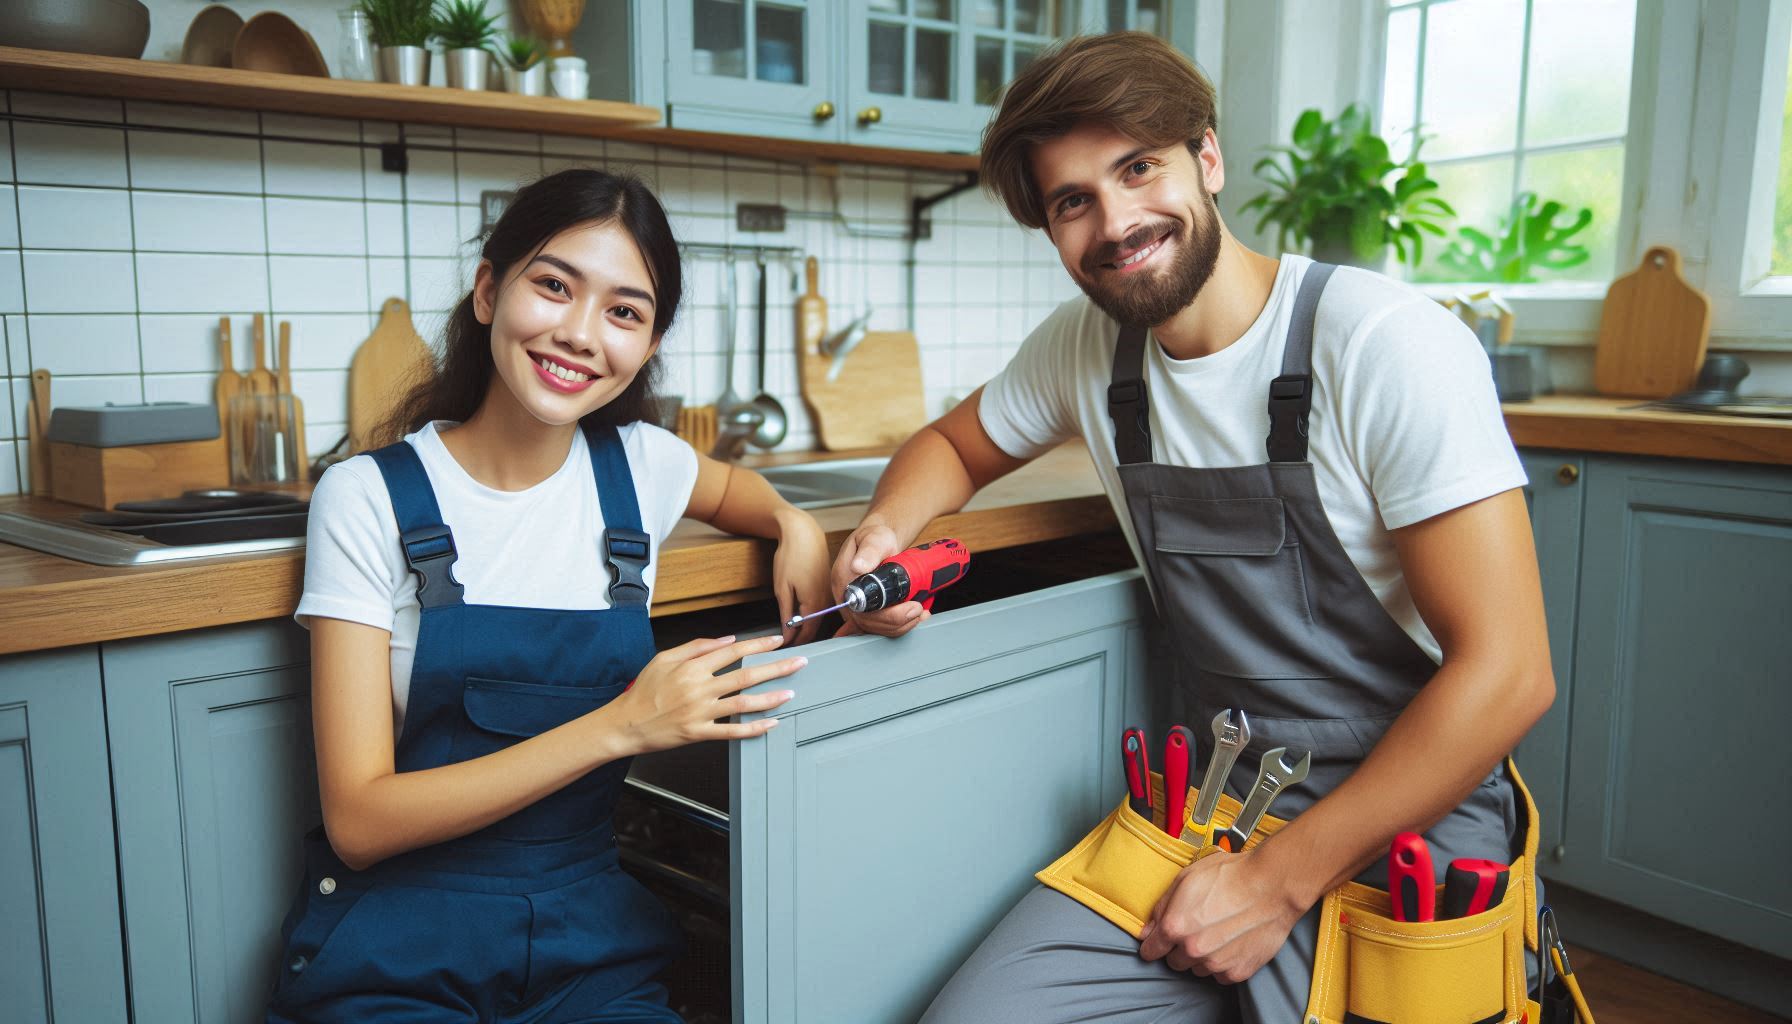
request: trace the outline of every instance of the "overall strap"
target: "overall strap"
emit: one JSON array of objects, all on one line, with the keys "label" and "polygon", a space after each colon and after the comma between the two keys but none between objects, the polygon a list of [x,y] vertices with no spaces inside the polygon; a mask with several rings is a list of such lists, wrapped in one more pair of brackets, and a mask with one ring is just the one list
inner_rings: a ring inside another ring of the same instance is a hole
[{"label": "overall strap", "polygon": [[1148,396],[1142,375],[1147,329],[1139,326],[1122,326],[1117,339],[1110,385],[1108,391],[1108,408],[1114,423],[1117,461],[1120,465],[1150,462],[1152,453]]},{"label": "overall strap", "polygon": [[458,557],[451,531],[443,522],[435,494],[415,448],[403,440],[370,452],[384,479],[393,504],[405,558],[411,572],[417,576],[419,605],[423,609],[464,604],[463,587],[452,577],[451,568]]},{"label": "overall strap", "polygon": [[1265,444],[1270,462],[1305,462],[1308,454],[1308,420],[1312,398],[1311,354],[1316,309],[1326,284],[1336,267],[1330,264],[1314,262],[1308,269],[1298,290],[1285,345],[1282,373],[1270,383],[1268,405],[1271,428]]},{"label": "overall strap", "polygon": [[643,530],[637,497],[625,451],[616,426],[605,424],[581,423],[587,442],[605,526],[602,538],[605,560],[612,574],[608,595],[612,608],[647,607],[649,592],[644,575],[650,561],[650,536]]}]

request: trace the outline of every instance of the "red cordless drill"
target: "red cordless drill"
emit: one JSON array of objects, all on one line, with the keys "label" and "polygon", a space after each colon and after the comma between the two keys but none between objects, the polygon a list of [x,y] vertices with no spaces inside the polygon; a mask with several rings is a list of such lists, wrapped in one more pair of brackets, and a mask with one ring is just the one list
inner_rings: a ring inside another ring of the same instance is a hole
[{"label": "red cordless drill", "polygon": [[835,606],[792,618],[784,624],[787,628],[796,626],[805,620],[843,609],[859,612],[875,611],[913,600],[930,610],[934,596],[941,590],[962,578],[969,567],[969,552],[958,540],[940,539],[910,548],[885,561],[872,571],[858,577],[846,586],[844,600]]}]

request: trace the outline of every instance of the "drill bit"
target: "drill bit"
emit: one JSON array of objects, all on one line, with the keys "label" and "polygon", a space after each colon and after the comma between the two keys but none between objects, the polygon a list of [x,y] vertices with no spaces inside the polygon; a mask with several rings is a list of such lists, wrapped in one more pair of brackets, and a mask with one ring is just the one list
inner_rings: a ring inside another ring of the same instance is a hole
[{"label": "drill bit", "polygon": [[785,628],[793,628],[806,620],[828,614],[847,607],[852,603],[849,599],[831,607],[803,615],[793,616],[783,624]]}]

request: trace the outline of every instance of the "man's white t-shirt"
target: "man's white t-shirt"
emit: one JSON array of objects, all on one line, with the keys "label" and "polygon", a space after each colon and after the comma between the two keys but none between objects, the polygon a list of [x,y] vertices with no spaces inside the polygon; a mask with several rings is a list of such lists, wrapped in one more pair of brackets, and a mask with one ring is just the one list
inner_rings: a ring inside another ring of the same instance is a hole
[{"label": "man's white t-shirt", "polygon": [[[584,433],[577,430],[564,463],[550,477],[522,491],[500,491],[477,482],[458,464],[441,441],[438,428],[453,425],[437,421],[406,437],[418,452],[446,524],[451,528],[459,557],[452,569],[468,604],[575,610],[608,609],[611,577],[601,552],[604,521]],[[330,468],[316,484],[309,509],[304,590],[294,618],[308,629],[311,616],[341,619],[389,630],[395,737],[402,728],[419,623],[416,579],[405,564],[393,505],[382,475],[371,455],[358,455]],[[633,478],[643,529],[651,535],[650,563],[644,576],[651,592],[657,573],[660,545],[684,513],[697,475],[697,455],[684,441],[656,426],[637,422],[618,430]]]},{"label": "man's white t-shirt", "polygon": [[[1309,456],[1327,517],[1350,559],[1392,618],[1437,662],[1441,649],[1412,603],[1389,532],[1518,486],[1527,482],[1502,418],[1487,358],[1469,329],[1445,309],[1408,285],[1360,269],[1340,267],[1329,281],[1317,311],[1313,344]],[[1266,463],[1268,384],[1279,375],[1295,295],[1311,259],[1284,254],[1267,304],[1251,327],[1233,344],[1213,354],[1188,360],[1171,359],[1156,342],[1146,345],[1144,374],[1148,390],[1154,462],[1188,467],[1217,468]],[[1140,551],[1121,486],[1107,397],[1118,327],[1085,296],[1067,301],[1032,332],[1008,366],[985,386],[980,405],[981,424],[997,446],[1016,458],[1031,458],[1072,437],[1083,437],[1136,558]]]}]

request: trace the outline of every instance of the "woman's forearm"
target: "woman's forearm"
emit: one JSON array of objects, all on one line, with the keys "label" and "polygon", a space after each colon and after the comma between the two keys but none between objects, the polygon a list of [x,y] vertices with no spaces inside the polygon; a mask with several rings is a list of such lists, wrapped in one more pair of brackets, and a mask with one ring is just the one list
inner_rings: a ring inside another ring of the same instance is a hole
[{"label": "woman's forearm", "polygon": [[783,535],[786,523],[792,518],[805,515],[777,493],[768,481],[757,473],[740,467],[728,466],[729,473],[721,500],[709,522],[714,527],[730,534],[777,539]]}]

